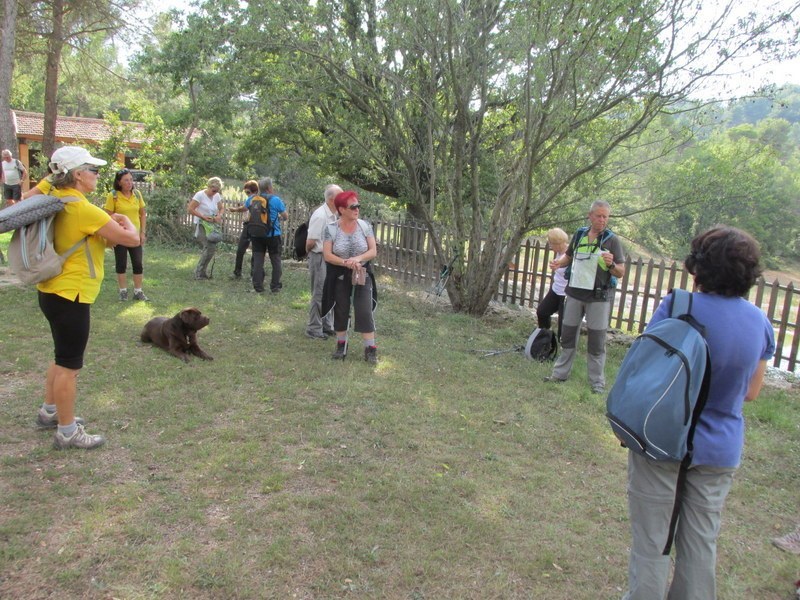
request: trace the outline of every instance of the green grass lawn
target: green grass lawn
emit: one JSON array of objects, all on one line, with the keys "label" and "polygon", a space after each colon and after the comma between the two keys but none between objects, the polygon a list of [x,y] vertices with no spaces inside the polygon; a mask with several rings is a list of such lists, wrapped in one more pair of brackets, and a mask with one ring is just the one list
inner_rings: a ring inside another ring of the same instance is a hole
[{"label": "green grass lawn", "polygon": [[[52,341],[33,289],[0,286],[0,373],[0,598],[194,599],[217,598],[577,599],[620,598],[626,584],[628,529],[625,492],[626,454],[615,442],[604,417],[604,398],[590,394],[583,359],[566,385],[543,384],[549,366],[528,362],[517,351],[483,359],[474,349],[501,349],[524,343],[535,322],[527,313],[498,313],[476,320],[423,302],[419,294],[381,276],[377,322],[380,365],[374,370],[363,361],[357,340],[344,364],[330,360],[334,344],[304,337],[309,295],[305,264],[285,263],[283,292],[256,296],[246,281],[231,281],[232,247],[220,248],[212,282],[191,280],[197,252],[149,245],[145,255],[145,288],[152,303],[118,302],[111,253],[106,256],[106,283],[92,311],[92,332],[79,382],[78,413],[87,419],[88,431],[105,434],[109,442],[99,450],[58,452],[51,448],[51,432],[38,432],[32,423],[42,398],[43,372],[52,359]],[[719,545],[719,599],[789,599],[800,572],[800,559],[772,548],[769,538],[792,530],[800,516],[800,405],[797,391],[768,387],[757,402],[747,406],[749,429],[744,462],[727,503]],[[171,316],[185,306],[197,306],[212,319],[198,340],[216,360],[184,362],[137,341],[143,324],[154,315]],[[625,348],[611,345],[608,369],[611,381]]]}]

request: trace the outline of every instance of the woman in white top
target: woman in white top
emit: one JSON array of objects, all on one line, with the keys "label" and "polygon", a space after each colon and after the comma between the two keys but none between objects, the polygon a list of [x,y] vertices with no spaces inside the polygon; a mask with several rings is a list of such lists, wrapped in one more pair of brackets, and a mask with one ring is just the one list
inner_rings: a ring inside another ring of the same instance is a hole
[{"label": "woman in white top", "polygon": [[[551,325],[551,318],[553,314],[558,313],[558,336],[560,340],[561,334],[562,317],[567,281],[565,277],[566,266],[554,270],[551,288],[537,306],[537,322],[539,327],[549,329]],[[566,252],[569,240],[568,236],[561,228],[552,228],[547,233],[547,237],[549,248],[556,253],[556,260],[560,259]]]},{"label": "woman in white top", "polygon": [[210,279],[206,270],[216,251],[216,246],[220,239],[208,239],[208,235],[211,231],[214,224],[221,224],[224,210],[220,193],[222,186],[222,180],[216,176],[208,179],[206,189],[198,191],[190,200],[187,210],[194,217],[193,221],[196,225],[195,236],[201,244],[203,248],[200,258],[195,269],[194,278],[200,280]]}]

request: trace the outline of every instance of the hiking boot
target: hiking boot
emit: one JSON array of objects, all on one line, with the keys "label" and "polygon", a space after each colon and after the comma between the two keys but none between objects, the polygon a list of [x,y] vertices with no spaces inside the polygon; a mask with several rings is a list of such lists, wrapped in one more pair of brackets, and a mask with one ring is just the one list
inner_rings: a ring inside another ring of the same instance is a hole
[{"label": "hiking boot", "polygon": [[328,337],[329,336],[324,333],[320,332],[316,332],[306,331],[306,335],[308,338],[315,339],[319,339],[324,340],[328,338]]},{"label": "hiking boot", "polygon": [[[49,413],[42,407],[40,407],[37,416],[36,424],[39,429],[55,429],[58,425],[58,419],[57,412]],[[85,423],[84,419],[76,416],[74,421],[81,426]]]},{"label": "hiking boot", "polygon": [[71,448],[88,449],[96,448],[104,444],[105,440],[101,435],[92,435],[85,432],[83,425],[78,424],[76,430],[72,436],[68,437],[63,436],[60,432],[56,431],[54,438],[54,447],[57,449],[67,449]]},{"label": "hiking boot", "polygon": [[373,346],[369,346],[364,349],[364,360],[372,365],[377,365],[378,361],[377,356],[377,347]]},{"label": "hiking boot", "polygon": [[563,383],[567,380],[563,379],[557,378],[553,376],[545,376],[542,381],[546,383]]},{"label": "hiking boot", "polygon": [[200,275],[195,275],[194,278],[196,280],[207,280],[211,278],[207,275],[203,274],[198,274]]},{"label": "hiking boot", "polygon": [[782,550],[796,555],[800,555],[800,526],[794,532],[778,538],[774,538],[772,541],[773,545]]},{"label": "hiking boot", "polygon": [[346,357],[346,348],[347,344],[346,341],[337,341],[337,346],[335,351],[332,355],[332,359],[342,360]]},{"label": "hiking boot", "polygon": [[128,290],[126,289],[121,289],[123,290],[119,290],[119,300],[122,301],[127,301],[128,299]]},{"label": "hiking boot", "polygon": [[605,392],[605,386],[602,384],[593,384],[591,388],[592,393],[595,394],[604,394]]},{"label": "hiking boot", "polygon": [[147,297],[143,291],[135,291],[133,297],[134,299],[139,301],[148,302],[149,298]]}]

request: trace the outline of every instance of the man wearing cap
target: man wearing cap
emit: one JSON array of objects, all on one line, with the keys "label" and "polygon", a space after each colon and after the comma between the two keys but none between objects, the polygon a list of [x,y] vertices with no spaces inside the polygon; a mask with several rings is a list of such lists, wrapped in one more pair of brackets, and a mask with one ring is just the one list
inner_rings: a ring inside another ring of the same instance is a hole
[{"label": "man wearing cap", "polygon": [[22,198],[22,192],[21,185],[27,175],[27,170],[20,160],[12,158],[12,152],[8,149],[2,150],[2,157],[0,173],[0,180],[3,184],[3,195],[4,199],[9,206],[14,204]]}]

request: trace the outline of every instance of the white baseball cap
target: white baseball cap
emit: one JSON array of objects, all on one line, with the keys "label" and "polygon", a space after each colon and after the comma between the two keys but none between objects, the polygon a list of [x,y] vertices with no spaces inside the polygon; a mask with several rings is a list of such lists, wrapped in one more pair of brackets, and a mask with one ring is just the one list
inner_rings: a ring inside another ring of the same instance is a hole
[{"label": "white baseball cap", "polygon": [[65,146],[58,149],[53,153],[49,165],[51,172],[65,174],[71,170],[86,164],[98,166],[106,165],[108,161],[93,157],[85,148],[74,146]]}]

